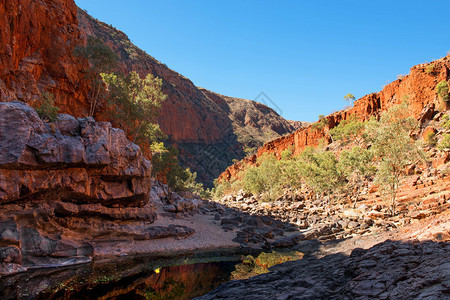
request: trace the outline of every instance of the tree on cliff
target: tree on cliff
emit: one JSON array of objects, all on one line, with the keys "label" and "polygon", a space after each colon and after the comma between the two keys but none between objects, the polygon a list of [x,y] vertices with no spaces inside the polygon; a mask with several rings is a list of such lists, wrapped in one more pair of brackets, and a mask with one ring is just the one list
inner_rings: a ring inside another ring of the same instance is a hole
[{"label": "tree on cliff", "polygon": [[417,142],[410,135],[413,130],[418,126],[417,120],[410,116],[408,110],[408,106],[405,101],[403,104],[394,106],[382,114],[379,121],[373,119],[368,122],[366,130],[368,141],[372,146],[375,158],[378,162],[378,170],[376,176],[376,181],[382,186],[384,190],[390,198],[392,215],[395,215],[396,205],[396,196],[401,176],[405,174],[405,170],[408,165],[424,159],[424,155]]},{"label": "tree on cliff", "polygon": [[101,96],[104,85],[102,78],[100,75],[101,73],[110,72],[117,66],[117,58],[114,52],[100,39],[92,36],[88,36],[86,46],[77,46],[74,50],[75,55],[81,58],[88,60],[89,64],[89,69],[85,70],[85,78],[91,83],[89,116],[94,116],[97,105]]},{"label": "tree on cliff", "polygon": [[345,94],[344,99],[346,101],[352,103],[355,101],[355,96],[352,94],[350,93],[346,95]]},{"label": "tree on cliff", "polygon": [[149,74],[142,80],[137,73],[133,71],[126,76],[109,73],[102,73],[101,75],[107,88],[109,107],[113,109],[108,113],[111,120],[121,128],[126,129],[128,135],[132,137],[132,141],[140,145],[149,145],[160,140],[164,135],[156,122],[156,119],[161,103],[168,97],[162,93],[162,80]]}]

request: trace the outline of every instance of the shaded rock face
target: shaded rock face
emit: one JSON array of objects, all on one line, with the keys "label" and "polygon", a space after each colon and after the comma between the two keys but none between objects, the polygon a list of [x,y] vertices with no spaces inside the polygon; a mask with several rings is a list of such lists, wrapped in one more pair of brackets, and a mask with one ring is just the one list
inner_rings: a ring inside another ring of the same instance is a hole
[{"label": "shaded rock face", "polygon": [[[367,95],[355,101],[353,107],[334,113],[325,117],[329,124],[321,130],[316,130],[309,126],[299,129],[292,134],[275,139],[267,143],[257,150],[257,154],[246,158],[236,163],[225,170],[220,176],[219,180],[228,180],[239,177],[238,173],[256,162],[256,158],[261,156],[266,153],[271,153],[279,157],[283,151],[291,147],[294,151],[294,154],[299,154],[306,146],[318,146],[321,139],[327,140],[331,142],[328,131],[338,125],[341,121],[345,120],[354,115],[361,120],[366,120],[373,116],[378,116],[379,114],[395,104],[399,104],[406,100],[409,104],[409,109],[412,115],[418,118],[422,123],[431,119],[436,111],[446,109],[449,104],[444,103],[436,94],[436,86],[440,81],[449,79],[450,61],[450,55],[429,64],[423,64],[412,67],[410,74],[387,85],[380,92]],[[428,71],[431,64],[433,67],[433,72]]]},{"label": "shaded rock face", "polygon": [[[20,272],[30,268],[61,266],[88,262],[103,245],[110,246],[118,241],[138,241],[177,236],[188,236],[194,232],[191,228],[175,225],[150,226],[157,217],[155,203],[160,197],[152,190],[151,175],[151,164],[143,155],[139,147],[128,140],[122,130],[113,128],[107,122],[96,122],[91,118],[75,118],[69,115],[60,114],[56,123],[43,123],[33,109],[21,102],[1,102],[0,108],[0,276]],[[178,209],[184,211],[192,208],[185,205]],[[181,198],[176,204],[182,204]],[[152,202],[148,201],[153,194]]]},{"label": "shaded rock face", "polygon": [[40,98],[42,92],[46,90],[54,94],[56,101],[62,112],[68,112],[74,115],[83,115],[87,106],[86,98],[89,85],[83,79],[83,70],[87,66],[76,59],[72,53],[73,48],[80,43],[80,34],[77,24],[77,8],[73,0],[9,0],[0,2],[0,101],[8,101],[19,100],[31,103]]},{"label": "shaded rock face", "polygon": [[319,258],[311,256],[305,256],[302,260],[290,262],[272,267],[270,273],[261,275],[245,280],[233,281],[223,285],[207,295],[195,299],[258,299],[262,298],[279,299],[445,299],[449,292],[450,280],[450,269],[449,258],[450,244],[443,242],[438,243],[429,241],[405,243],[387,240],[367,250],[355,249],[349,257],[343,254],[334,254]]}]

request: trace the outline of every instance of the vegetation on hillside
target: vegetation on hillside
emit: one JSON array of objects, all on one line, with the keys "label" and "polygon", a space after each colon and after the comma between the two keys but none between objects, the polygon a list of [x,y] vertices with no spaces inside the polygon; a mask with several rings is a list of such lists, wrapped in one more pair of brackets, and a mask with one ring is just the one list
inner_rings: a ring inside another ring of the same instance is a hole
[{"label": "vegetation on hillside", "polygon": [[299,155],[294,155],[288,150],[284,151],[279,159],[272,155],[268,154],[259,157],[256,165],[251,167],[246,170],[232,182],[216,182],[214,192],[216,197],[243,189],[248,192],[258,195],[264,201],[272,201],[280,198],[286,190],[299,190],[305,186],[318,196],[326,196],[341,191],[345,191],[353,196],[356,204],[361,192],[368,182],[373,180],[380,185],[391,205],[391,211],[395,215],[396,197],[401,177],[405,175],[406,167],[410,164],[424,160],[424,155],[420,148],[420,144],[411,135],[412,131],[417,128],[417,121],[409,116],[407,103],[396,105],[381,115],[380,120],[372,119],[368,122],[361,122],[352,117],[332,129],[330,133],[341,146],[345,146],[349,143],[353,143],[353,147],[345,149],[338,153],[320,148],[307,147]]},{"label": "vegetation on hillside", "polygon": [[444,101],[445,102],[449,102],[450,100],[449,86],[448,82],[444,80],[444,81],[439,82],[436,87],[436,91],[440,99]]}]

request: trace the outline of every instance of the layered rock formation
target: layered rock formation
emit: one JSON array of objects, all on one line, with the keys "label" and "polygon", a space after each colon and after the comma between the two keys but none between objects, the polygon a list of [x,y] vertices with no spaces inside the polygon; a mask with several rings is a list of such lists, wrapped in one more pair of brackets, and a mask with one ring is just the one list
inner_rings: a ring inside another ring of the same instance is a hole
[{"label": "layered rock formation", "polygon": [[[149,240],[173,236],[189,236],[194,230],[184,226],[165,224],[150,226],[157,217],[155,202],[161,203],[161,198],[152,190],[151,175],[151,164],[143,155],[139,147],[128,140],[122,130],[113,128],[110,123],[96,122],[91,118],[76,118],[61,113],[55,123],[43,123],[33,109],[21,102],[5,102],[0,105],[0,274],[8,274],[23,271],[29,268],[58,266],[86,262],[106,247],[110,247],[112,241],[130,241]],[[190,208],[179,199],[176,203],[182,211]]]},{"label": "layered rock formation", "polygon": [[328,125],[322,129],[318,130],[310,126],[302,128],[291,134],[268,142],[263,147],[259,148],[256,154],[241,161],[237,162],[220,175],[220,180],[230,180],[237,177],[239,172],[245,169],[247,166],[255,163],[257,158],[266,153],[272,153],[279,157],[282,152],[288,148],[293,148],[295,154],[299,153],[307,146],[318,146],[321,139],[331,141],[328,131],[338,125],[342,120],[346,120],[351,116],[355,116],[361,120],[367,120],[372,116],[376,116],[393,105],[407,101],[412,115],[418,118],[422,124],[433,116],[433,112],[445,109],[449,105],[440,100],[436,92],[436,85],[443,80],[449,80],[450,60],[450,55],[428,64],[423,64],[415,66],[411,69],[410,74],[387,85],[380,92],[367,95],[355,101],[353,107],[334,113],[325,117]]}]

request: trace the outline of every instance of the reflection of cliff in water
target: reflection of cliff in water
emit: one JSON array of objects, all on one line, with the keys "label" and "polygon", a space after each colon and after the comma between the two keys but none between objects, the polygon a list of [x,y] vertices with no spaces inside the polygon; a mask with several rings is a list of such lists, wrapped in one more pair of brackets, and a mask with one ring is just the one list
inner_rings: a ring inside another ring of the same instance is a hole
[{"label": "reflection of cliff in water", "polygon": [[6,277],[0,280],[0,289],[1,299],[20,299],[24,298],[37,299],[164,299],[190,299],[207,293],[224,283],[230,280],[230,275],[236,262],[225,261],[213,262],[203,262],[179,260],[175,261],[159,261],[146,258],[129,258],[116,262],[94,262],[88,265],[58,269],[38,270]]}]

